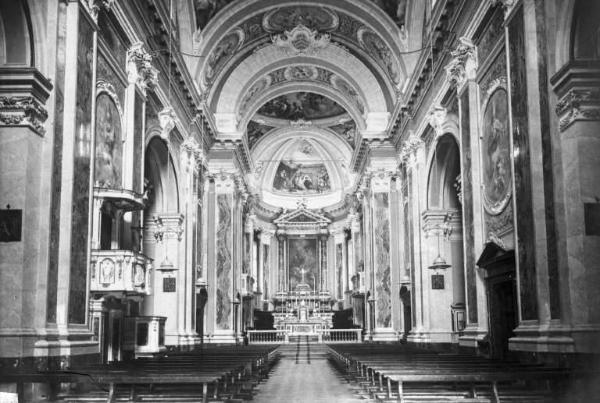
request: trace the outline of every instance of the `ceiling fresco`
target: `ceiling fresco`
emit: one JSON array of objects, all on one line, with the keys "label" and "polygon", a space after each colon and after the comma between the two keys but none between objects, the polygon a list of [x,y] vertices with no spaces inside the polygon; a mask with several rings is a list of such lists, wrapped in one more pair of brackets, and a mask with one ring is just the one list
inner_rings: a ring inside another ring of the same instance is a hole
[{"label": "ceiling fresco", "polygon": [[248,145],[251,150],[261,137],[267,133],[275,127],[262,124],[251,120],[248,124],[247,129]]},{"label": "ceiling fresco", "polygon": [[311,144],[306,141],[300,141],[289,150],[279,163],[273,181],[273,191],[286,193],[317,194],[331,191],[331,185],[329,175],[320,155],[316,152]]},{"label": "ceiling fresco", "polygon": [[356,138],[357,130],[356,123],[352,120],[347,121],[341,124],[329,127],[334,131],[345,139],[350,145],[350,146],[354,148],[356,142]]},{"label": "ceiling fresco", "polygon": [[408,0],[371,0],[371,2],[375,4],[381,8],[385,13],[389,15],[396,24],[400,27],[405,25],[406,11]]},{"label": "ceiling fresco", "polygon": [[196,22],[197,29],[204,29],[208,23],[217,13],[219,11],[228,4],[233,2],[235,0],[193,0]]},{"label": "ceiling fresco", "polygon": [[[356,51],[367,52],[382,69],[393,84],[398,85],[401,79],[401,71],[399,62],[385,41],[360,21],[342,12],[329,9],[325,7],[305,6],[289,6],[275,9],[265,13],[251,16],[241,24],[232,28],[210,52],[204,70],[202,84],[208,88],[212,86],[215,78],[236,55],[242,56],[247,54],[253,48],[268,46],[278,34],[282,34],[299,26],[303,26],[316,31],[330,34],[331,42],[343,47],[356,56],[361,57]],[[375,1],[385,10],[393,10],[392,1]],[[397,0],[400,9],[402,1]],[[398,24],[398,18],[393,18]],[[204,1],[213,4],[210,0]]]},{"label": "ceiling fresco", "polygon": [[307,121],[334,117],[346,113],[345,109],[331,99],[321,95],[309,92],[293,92],[278,97],[264,104],[257,112],[260,115],[275,118],[290,120],[303,120]]},{"label": "ceiling fresco", "polygon": [[363,98],[354,87],[341,77],[329,70],[319,67],[308,65],[294,65],[275,70],[263,77],[250,87],[242,99],[239,108],[239,112],[240,116],[244,116],[252,104],[268,89],[295,81],[296,82],[310,82],[326,86],[344,96],[348,101],[352,103],[362,115],[365,111],[365,107]]}]

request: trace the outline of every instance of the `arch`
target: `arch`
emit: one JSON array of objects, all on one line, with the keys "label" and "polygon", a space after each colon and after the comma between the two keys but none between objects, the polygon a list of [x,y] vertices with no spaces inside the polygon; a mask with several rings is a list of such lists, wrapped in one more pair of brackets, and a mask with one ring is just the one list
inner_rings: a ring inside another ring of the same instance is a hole
[{"label": "arch", "polygon": [[154,213],[179,211],[179,198],[177,178],[177,174],[174,164],[173,156],[168,150],[163,140],[154,135],[147,144],[145,159],[144,176],[151,186],[151,189],[148,196],[148,202],[145,211],[151,214]]},{"label": "arch", "polygon": [[427,192],[427,204],[429,209],[453,209],[460,208],[460,203],[455,186],[456,180],[460,174],[460,157],[459,146],[452,134],[447,133],[439,137],[435,145],[432,158],[430,162],[429,169]]},{"label": "arch", "polygon": [[[234,107],[239,105],[247,90],[261,79],[265,72],[274,70],[285,65],[306,64],[330,70],[348,82],[353,83],[366,104],[365,108],[371,112],[388,112],[388,103],[383,96],[387,92],[382,88],[373,74],[364,64],[351,54],[339,47],[331,45],[321,51],[318,57],[299,57],[291,58],[275,46],[271,45],[257,51],[238,65],[231,73],[226,82],[219,92],[211,95],[212,99],[211,104],[215,104],[215,113],[235,113]],[[258,71],[255,75],[249,76],[247,71]],[[301,82],[291,81],[296,84],[301,84]],[[343,70],[338,66],[344,66]]]},{"label": "arch", "polygon": [[0,28],[2,32],[0,34],[0,65],[5,66],[34,66],[34,60],[32,27],[29,8],[26,2],[22,0],[4,0],[0,2]]},{"label": "arch", "polygon": [[247,109],[246,113],[242,116],[238,125],[239,131],[244,131],[248,123],[261,106],[267,102],[281,95],[293,92],[310,92],[325,96],[332,99],[345,109],[353,120],[355,121],[359,130],[367,127],[362,113],[358,109],[356,105],[349,103],[347,99],[331,89],[316,86],[310,83],[290,83],[270,89],[252,102]]}]

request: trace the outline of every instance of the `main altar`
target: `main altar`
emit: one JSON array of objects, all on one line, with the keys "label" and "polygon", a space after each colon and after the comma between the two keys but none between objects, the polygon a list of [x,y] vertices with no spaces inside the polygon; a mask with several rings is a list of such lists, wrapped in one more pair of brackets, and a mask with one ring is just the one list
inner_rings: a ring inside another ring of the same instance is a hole
[{"label": "main altar", "polygon": [[273,298],[274,310],[274,325],[276,330],[285,332],[286,336],[309,335],[318,335],[323,331],[332,328],[332,307],[335,302],[328,288],[327,253],[327,243],[329,236],[328,226],[331,222],[326,216],[307,209],[302,203],[297,210],[283,214],[273,222],[277,225],[277,235],[279,242],[279,290]]}]

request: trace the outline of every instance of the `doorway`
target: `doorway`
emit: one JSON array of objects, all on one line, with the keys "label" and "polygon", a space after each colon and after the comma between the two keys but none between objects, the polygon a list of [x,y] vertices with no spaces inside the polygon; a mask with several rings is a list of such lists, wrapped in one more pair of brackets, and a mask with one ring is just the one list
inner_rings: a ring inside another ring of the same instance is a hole
[{"label": "doorway", "polygon": [[477,264],[483,271],[486,287],[489,327],[489,354],[492,358],[505,359],[510,356],[509,339],[514,336],[514,330],[518,324],[516,289],[515,275],[516,271],[514,250],[506,250],[492,242],[488,242]]}]

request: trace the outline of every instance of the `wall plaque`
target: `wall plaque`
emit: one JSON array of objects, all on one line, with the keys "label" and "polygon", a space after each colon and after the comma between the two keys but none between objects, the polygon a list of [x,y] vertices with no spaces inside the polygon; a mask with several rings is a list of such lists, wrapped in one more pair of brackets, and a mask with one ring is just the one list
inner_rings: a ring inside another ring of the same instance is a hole
[{"label": "wall plaque", "polygon": [[163,292],[167,293],[168,292],[176,292],[176,278],[174,277],[167,277],[163,278]]},{"label": "wall plaque", "polygon": [[6,209],[0,209],[0,242],[21,242],[22,224],[22,210],[18,209],[12,209],[8,208]]},{"label": "wall plaque", "polygon": [[437,290],[442,290],[445,288],[444,281],[444,275],[440,274],[435,274],[431,276],[431,279],[432,289]]}]

